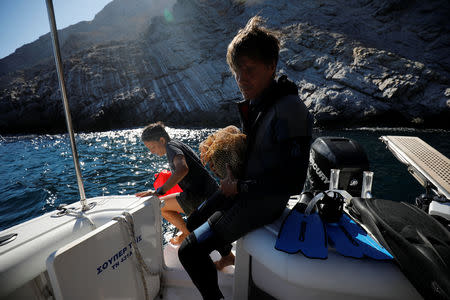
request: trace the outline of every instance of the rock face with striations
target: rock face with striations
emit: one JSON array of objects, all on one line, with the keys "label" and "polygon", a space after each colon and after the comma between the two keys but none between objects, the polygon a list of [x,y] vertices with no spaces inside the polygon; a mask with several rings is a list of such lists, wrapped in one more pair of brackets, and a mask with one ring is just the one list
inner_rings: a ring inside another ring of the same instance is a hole
[{"label": "rock face with striations", "polygon": [[[449,128],[450,106],[450,64],[449,3],[445,0],[423,2],[404,0],[379,1],[360,0],[308,1],[295,2],[286,0],[268,1],[178,0],[166,15],[152,18],[150,25],[136,37],[126,39],[112,39],[80,46],[63,57],[66,83],[74,124],[77,130],[100,130],[137,126],[158,120],[177,126],[224,126],[238,121],[234,103],[240,99],[240,94],[225,61],[226,47],[239,28],[243,27],[249,18],[258,13],[268,20],[267,26],[280,30],[283,41],[277,75],[285,74],[298,85],[300,97],[314,114],[316,126],[412,126]],[[57,78],[53,62],[42,63],[0,77],[0,133],[65,130]],[[104,11],[96,15],[111,20]],[[125,22],[119,17],[115,17],[116,22]],[[108,5],[115,5],[121,1],[116,0]]]},{"label": "rock face with striations", "polygon": [[[83,21],[58,31],[62,55],[69,56],[79,51],[101,43],[112,41],[134,40],[140,38],[140,34],[150,25],[151,17],[162,14],[165,8],[169,8],[177,0],[154,0],[150,1],[134,0],[115,0],[106,5],[95,17],[92,21]],[[54,63],[51,36],[49,32],[33,42],[25,45],[19,48],[12,54],[0,60],[0,76],[15,71],[29,68],[39,63]]]}]

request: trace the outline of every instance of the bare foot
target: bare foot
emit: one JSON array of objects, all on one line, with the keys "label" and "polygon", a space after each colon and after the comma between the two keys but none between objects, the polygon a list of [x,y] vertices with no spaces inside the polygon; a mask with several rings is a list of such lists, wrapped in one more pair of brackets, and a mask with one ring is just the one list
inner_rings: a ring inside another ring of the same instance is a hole
[{"label": "bare foot", "polygon": [[187,233],[183,233],[180,235],[176,236],[171,239],[170,238],[170,243],[174,245],[180,245],[183,241],[188,235]]},{"label": "bare foot", "polygon": [[235,256],[231,251],[230,254],[221,258],[219,261],[214,262],[217,270],[221,270],[228,266],[233,265],[234,265],[235,261]]}]

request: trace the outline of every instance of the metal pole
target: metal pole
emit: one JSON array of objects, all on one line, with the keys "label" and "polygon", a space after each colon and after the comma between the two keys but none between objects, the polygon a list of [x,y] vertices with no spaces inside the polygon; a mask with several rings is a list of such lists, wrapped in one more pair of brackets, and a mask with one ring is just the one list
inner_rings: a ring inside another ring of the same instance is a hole
[{"label": "metal pole", "polygon": [[47,9],[51,31],[55,61],[59,82],[65,115],[67,127],[70,139],[71,146],[73,159],[74,164],[76,173],[81,205],[83,211],[89,210],[89,206],[87,205],[86,200],[79,161],[72,124],[66,92],[63,70],[58,37],[53,5],[52,0],[46,0]]}]

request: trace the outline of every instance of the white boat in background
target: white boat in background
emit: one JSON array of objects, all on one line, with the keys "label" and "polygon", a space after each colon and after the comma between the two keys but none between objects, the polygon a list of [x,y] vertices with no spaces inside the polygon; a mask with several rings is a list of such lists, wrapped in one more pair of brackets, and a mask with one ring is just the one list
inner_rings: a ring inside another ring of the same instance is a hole
[{"label": "white boat in background", "polygon": [[[201,299],[200,295],[178,260],[177,248],[163,241],[161,225],[160,200],[155,196],[147,198],[138,198],[134,196],[110,196],[85,199],[70,119],[70,114],[66,111],[81,199],[80,203],[63,206],[59,209],[0,232],[0,299],[153,299],[157,298],[175,300]],[[219,285],[226,299],[422,299],[421,295],[407,278],[394,261],[382,261],[344,257],[330,247],[327,260],[311,259],[299,254],[289,254],[275,250],[274,245],[283,220],[299,198],[293,195],[283,215],[275,222],[251,232],[236,242],[233,250],[236,256],[236,265],[219,272]],[[429,213],[450,221],[449,181],[450,164],[447,158],[416,138],[391,137],[381,137],[389,148],[421,181],[434,196],[429,195]],[[47,0],[54,42],[54,47],[63,100],[66,101],[56,29],[51,0]],[[363,193],[363,199],[370,192],[370,188]],[[217,258],[219,254],[213,251],[212,256]],[[421,150],[416,152],[417,144]]]}]

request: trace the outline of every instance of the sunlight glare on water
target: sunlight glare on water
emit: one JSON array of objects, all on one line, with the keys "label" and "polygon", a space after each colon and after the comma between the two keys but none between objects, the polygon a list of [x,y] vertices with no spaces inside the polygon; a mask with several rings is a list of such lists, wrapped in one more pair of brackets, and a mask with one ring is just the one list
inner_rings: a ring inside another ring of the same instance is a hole
[{"label": "sunlight glare on water", "polygon": [[[0,231],[6,228],[53,210],[63,203],[68,204],[79,201],[79,197],[69,140],[66,134],[59,135],[41,135],[7,136],[0,143],[0,179],[3,183],[0,187]],[[134,194],[142,190],[153,189],[154,175],[164,169],[169,169],[166,157],[159,157],[151,154],[140,140],[141,129],[128,129],[124,130],[76,134],[76,140],[85,191],[88,198],[97,196]],[[168,133],[172,137],[188,144],[197,152],[199,142],[214,130],[210,129],[179,129],[167,128]]]},{"label": "sunlight glare on water", "polygon": [[[63,203],[69,204],[78,201],[79,197],[69,140],[67,134],[60,135],[40,135],[4,136],[0,141],[0,208],[0,230],[4,229],[51,211]],[[154,175],[164,169],[168,169],[167,158],[153,155],[149,152],[140,139],[142,129],[113,130],[111,131],[75,134],[85,190],[87,198],[106,195],[132,195],[140,191],[153,189]],[[450,153],[450,135],[448,131],[438,130],[427,130],[376,128],[361,128],[345,130],[315,130],[315,136],[341,136],[351,138],[359,142],[367,153],[374,176],[373,194],[380,198],[411,202],[424,190],[408,173],[406,167],[399,163],[378,139],[382,135],[413,135],[418,136],[448,157]],[[189,145],[198,153],[198,144],[216,129],[187,129],[166,127],[170,136]],[[165,224],[165,234],[173,229]]]}]

